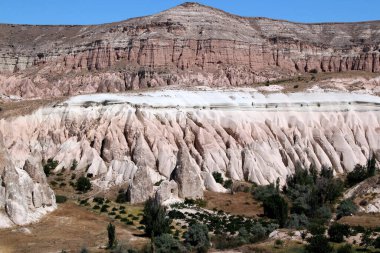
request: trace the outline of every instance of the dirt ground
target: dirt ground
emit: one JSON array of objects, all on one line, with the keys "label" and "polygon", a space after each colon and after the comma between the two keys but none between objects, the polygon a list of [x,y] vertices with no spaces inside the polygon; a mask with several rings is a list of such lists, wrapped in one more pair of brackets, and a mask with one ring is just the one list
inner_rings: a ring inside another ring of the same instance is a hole
[{"label": "dirt ground", "polygon": [[212,210],[212,209],[216,208],[219,210],[236,215],[242,215],[248,217],[257,217],[257,215],[262,214],[263,210],[259,203],[253,199],[251,193],[239,192],[235,193],[232,195],[228,193],[218,193],[206,191],[205,194],[205,200],[207,200],[207,208]]},{"label": "dirt ground", "polygon": [[[67,252],[79,252],[82,247],[86,247],[91,252],[108,252],[103,248],[107,243],[107,226],[111,219],[104,215],[100,215],[90,211],[85,208],[71,202],[67,202],[59,205],[58,209],[45,217],[38,223],[23,227],[30,230],[30,234],[23,232],[21,228],[16,228],[0,230],[0,253],[35,253],[60,252],[64,250]],[[131,227],[117,221],[113,221],[116,227],[117,240],[124,245],[129,245],[135,248],[140,248],[146,243],[146,239],[137,236],[142,233]]]},{"label": "dirt ground", "polygon": [[373,228],[380,227],[380,214],[359,214],[357,215],[351,216],[347,216],[340,219],[339,222],[342,223],[347,224],[351,226],[362,226],[368,228]]}]

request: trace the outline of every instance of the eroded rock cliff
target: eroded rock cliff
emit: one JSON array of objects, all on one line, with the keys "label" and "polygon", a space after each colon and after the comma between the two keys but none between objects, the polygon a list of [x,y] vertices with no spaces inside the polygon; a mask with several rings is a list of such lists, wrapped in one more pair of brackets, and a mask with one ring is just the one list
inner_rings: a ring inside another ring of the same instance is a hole
[{"label": "eroded rock cliff", "polygon": [[213,8],[194,3],[187,3],[157,14],[115,23],[92,26],[50,26],[0,25],[0,93],[28,98],[58,96],[83,93],[126,91],[124,90],[171,85],[183,85],[234,86],[254,83],[310,71],[337,72],[352,70],[361,70],[371,72],[380,72],[380,22],[311,24],[303,24],[263,18],[250,18],[235,16]]},{"label": "eroded rock cliff", "polygon": [[218,171],[226,178],[265,184],[273,182],[278,178],[283,182],[288,174],[293,172],[296,163],[302,163],[306,168],[313,164],[319,169],[323,166],[332,167],[337,175],[352,170],[357,163],[365,164],[371,153],[380,159],[380,116],[378,112],[380,100],[376,96],[345,93],[321,93],[277,94],[265,95],[245,89],[241,91],[223,91],[219,90],[199,91],[170,90],[142,93],[118,94],[100,94],[74,97],[57,106],[41,109],[30,115],[0,121],[0,132],[4,134],[5,145],[16,168],[23,168],[31,153],[41,154],[41,159],[53,158],[59,161],[56,171],[70,167],[74,159],[78,161],[77,173],[93,173],[93,182],[104,190],[112,186],[130,183],[129,196],[132,202],[141,202],[159,190],[159,198],[163,200],[180,197],[200,198],[204,189],[222,192],[226,190],[212,178],[212,172]]},{"label": "eroded rock cliff", "polygon": [[25,162],[23,168],[15,167],[3,142],[3,137],[0,131],[0,228],[10,227],[16,225],[23,225],[37,221],[44,215],[49,212],[54,210],[56,206],[54,193],[48,185],[39,160],[38,157],[34,157],[30,156]]}]

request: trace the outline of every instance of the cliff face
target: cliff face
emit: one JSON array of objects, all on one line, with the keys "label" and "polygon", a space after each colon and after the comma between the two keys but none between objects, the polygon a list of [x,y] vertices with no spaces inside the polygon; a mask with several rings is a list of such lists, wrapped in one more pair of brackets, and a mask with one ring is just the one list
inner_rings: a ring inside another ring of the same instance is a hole
[{"label": "cliff face", "polygon": [[[168,91],[134,94],[101,94],[74,97],[58,106],[41,109],[33,114],[8,120],[0,120],[0,132],[4,134],[5,146],[9,151],[15,166],[22,168],[30,154],[40,154],[40,159],[54,158],[60,162],[55,172],[70,167],[74,159],[78,161],[77,173],[93,173],[93,182],[103,189],[116,185],[131,184],[129,195],[133,202],[142,202],[156,191],[155,183],[164,180],[167,187],[174,187],[179,197],[202,197],[202,188],[214,191],[227,191],[213,180],[212,172],[218,171],[226,178],[265,184],[273,182],[278,178],[283,182],[288,174],[293,172],[296,164],[300,163],[307,167],[314,164],[318,170],[323,166],[334,168],[336,174],[341,174],[352,170],[356,164],[364,164],[371,153],[380,158],[380,116],[378,112],[379,98],[374,96],[343,93],[303,93],[290,95],[274,94],[267,96],[251,91],[238,92],[210,91]],[[161,192],[172,192],[164,188]]]},{"label": "cliff face", "polygon": [[371,22],[336,24],[301,24],[262,18],[245,18],[229,14],[216,9],[192,3],[187,3],[172,9],[150,16],[109,24],[93,26],[48,26],[0,25],[0,73],[0,93],[25,97],[55,96],[91,92],[121,91],[149,87],[172,85],[230,85],[237,86],[312,70],[331,72],[354,70],[361,70],[371,72],[380,72],[380,21]]}]

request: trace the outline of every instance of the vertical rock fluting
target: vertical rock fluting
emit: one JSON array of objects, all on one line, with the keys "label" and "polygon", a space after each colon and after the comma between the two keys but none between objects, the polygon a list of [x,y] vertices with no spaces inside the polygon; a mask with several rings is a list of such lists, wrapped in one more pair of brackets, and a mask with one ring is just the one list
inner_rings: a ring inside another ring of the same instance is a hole
[{"label": "vertical rock fluting", "polygon": [[[380,159],[380,116],[377,112],[377,104],[366,106],[364,112],[359,105],[352,105],[348,111],[344,105],[341,109],[323,111],[319,106],[314,112],[307,108],[295,111],[283,110],[227,110],[195,109],[189,112],[174,108],[156,109],[142,107],[138,109],[126,104],[96,105],[88,107],[66,106],[42,109],[31,115],[0,121],[0,131],[5,136],[6,146],[16,167],[24,167],[26,172],[30,171],[27,161],[31,153],[41,154],[44,159],[53,158],[59,161],[57,172],[63,167],[69,168],[74,158],[78,161],[77,172],[87,170],[94,175],[94,184],[104,188],[129,183],[129,197],[132,202],[142,202],[154,194],[157,189],[156,183],[174,181],[179,188],[163,184],[160,195],[165,200],[170,196],[178,196],[182,198],[200,198],[204,189],[213,191],[224,192],[224,188],[213,180],[212,172],[219,172],[227,178],[264,184],[274,182],[278,177],[283,182],[288,174],[293,172],[296,163],[300,163],[307,167],[314,164],[318,170],[323,166],[331,167],[339,174],[352,170],[356,164],[364,164],[371,153]],[[44,182],[43,177],[37,173],[32,177],[39,182]]]},{"label": "vertical rock fluting", "polygon": [[10,158],[6,148],[3,142],[3,137],[0,131],[0,228],[9,227],[16,225],[25,225],[32,222],[38,221],[42,216],[55,209],[56,205],[54,192],[52,191],[47,183],[46,178],[39,161],[31,157],[26,161],[23,169],[16,168]]}]

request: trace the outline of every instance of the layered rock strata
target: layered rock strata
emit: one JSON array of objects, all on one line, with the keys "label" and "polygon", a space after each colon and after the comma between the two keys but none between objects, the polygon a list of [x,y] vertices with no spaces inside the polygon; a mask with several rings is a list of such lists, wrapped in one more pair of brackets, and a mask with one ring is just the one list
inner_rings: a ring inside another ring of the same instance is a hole
[{"label": "layered rock strata", "polygon": [[94,92],[113,92],[160,86],[179,85],[238,86],[312,71],[327,72],[339,72],[357,70],[372,72],[380,72],[380,22],[307,24],[261,18],[250,18],[235,16],[213,8],[193,3],[187,3],[154,15],[109,24],[90,26],[50,26],[0,25],[0,74],[0,93],[7,95],[15,95],[26,98],[58,96]]}]

